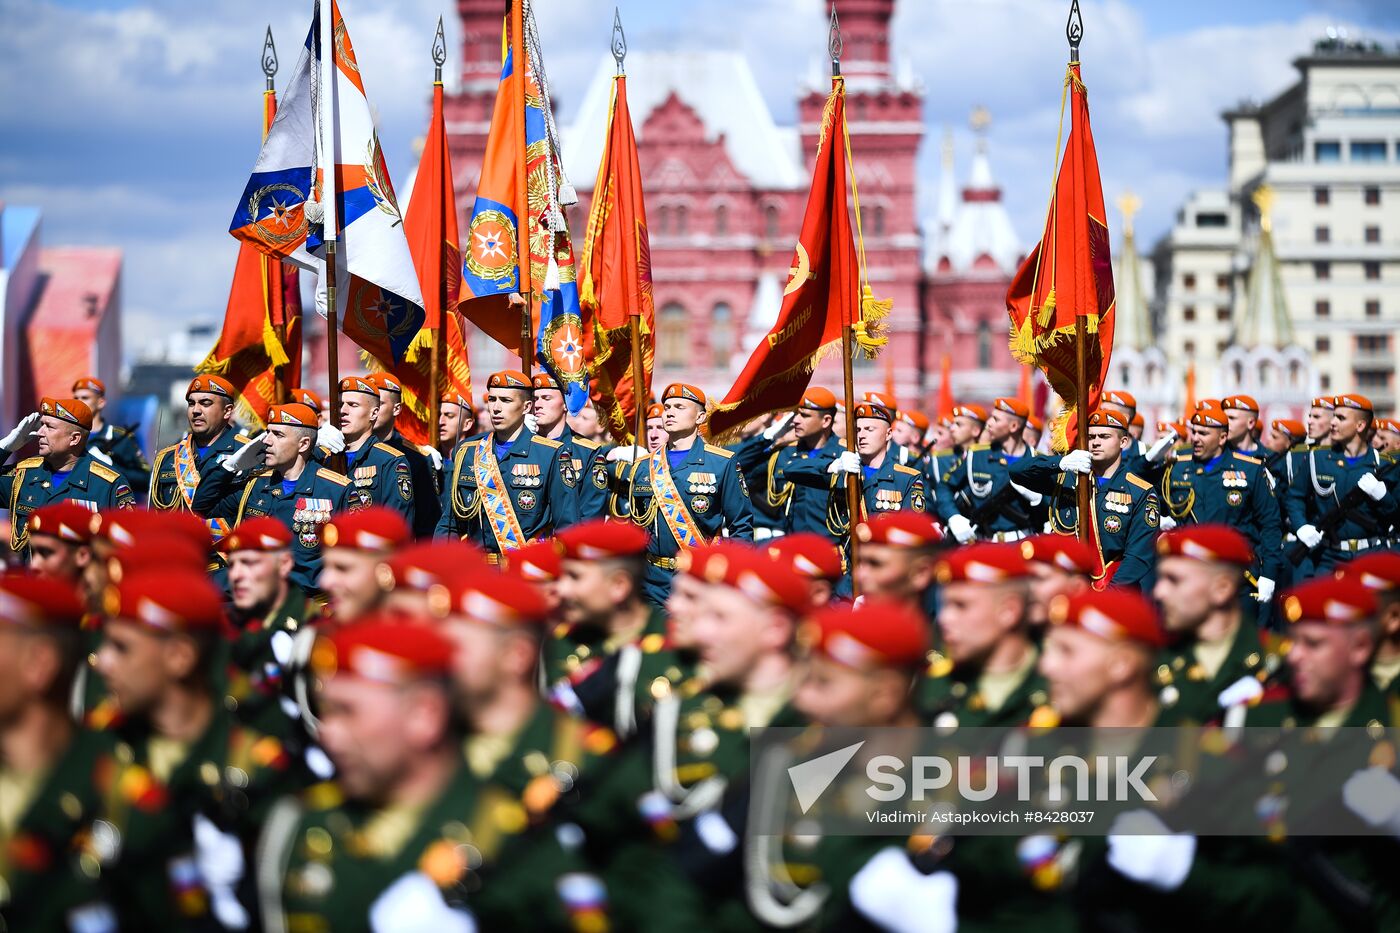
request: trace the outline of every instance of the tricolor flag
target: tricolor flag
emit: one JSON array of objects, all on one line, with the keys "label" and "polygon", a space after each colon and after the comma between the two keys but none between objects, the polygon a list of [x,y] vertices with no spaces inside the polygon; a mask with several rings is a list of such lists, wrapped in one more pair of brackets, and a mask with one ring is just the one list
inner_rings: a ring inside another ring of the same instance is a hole
[{"label": "tricolor flag", "polygon": [[229,232],[256,248],[319,274],[317,308],[325,310],[324,273],[327,231],[334,231],[337,244],[337,307],[346,334],[379,359],[400,361],[424,322],[423,301],[395,197],[346,25],[334,0],[315,0],[312,23],[302,53],[234,216]]}]

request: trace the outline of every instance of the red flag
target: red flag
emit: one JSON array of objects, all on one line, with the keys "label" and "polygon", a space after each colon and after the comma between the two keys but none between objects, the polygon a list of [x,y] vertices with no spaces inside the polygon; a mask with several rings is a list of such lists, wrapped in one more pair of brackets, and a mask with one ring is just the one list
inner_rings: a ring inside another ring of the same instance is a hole
[{"label": "red flag", "polygon": [[[1006,296],[1011,323],[1010,351],[1020,362],[1043,369],[1053,389],[1068,403],[1055,422],[1052,438],[1055,450],[1066,450],[1076,442],[1075,400],[1083,389],[1091,412],[1097,406],[1109,366],[1114,326],[1114,289],[1104,200],[1090,124],[1086,91],[1080,79],[1079,62],[1070,63],[1065,82],[1071,110],[1071,130],[1048,211],[1042,238],[1021,266]],[[1081,319],[1087,333],[1088,387],[1077,387],[1075,333]]]},{"label": "red flag", "polygon": [[955,403],[951,386],[951,360],[949,354],[945,353],[940,358],[940,376],[939,391],[937,403],[937,415],[940,419],[945,418],[952,419]]},{"label": "red flag", "polygon": [[[654,347],[654,312],[648,231],[636,141],[627,103],[625,74],[614,78],[614,90],[607,134],[582,249],[580,292],[586,356],[591,360],[590,396],[603,424],[620,443],[629,443],[640,397],[643,407],[650,395]],[[632,321],[637,320],[641,343],[642,373],[634,372],[631,339]]]},{"label": "red flag", "polygon": [[863,324],[873,324],[887,309],[887,304],[869,299],[864,321],[859,270],[847,202],[849,170],[844,109],[844,82],[837,78],[825,107],[809,196],[780,312],[770,332],[753,352],[740,376],[709,419],[709,435],[720,439],[758,416],[796,406],[809,384],[814,367],[828,353],[839,352],[843,325],[864,331]]},{"label": "red flag", "polygon": [[[214,373],[226,377],[239,392],[238,415],[252,429],[262,429],[269,406],[278,402],[276,380],[279,367],[284,391],[299,384],[301,377],[301,307],[297,271],[243,241],[240,245],[219,342],[196,368],[198,373]],[[276,113],[276,92],[267,89],[264,94],[263,135],[265,139]]]}]

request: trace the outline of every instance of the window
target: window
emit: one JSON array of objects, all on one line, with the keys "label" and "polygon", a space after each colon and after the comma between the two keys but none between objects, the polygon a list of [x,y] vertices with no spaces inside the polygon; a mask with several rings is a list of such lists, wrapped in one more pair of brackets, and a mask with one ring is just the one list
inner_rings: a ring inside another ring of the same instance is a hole
[{"label": "window", "polygon": [[1231,320],[1231,309],[1227,306],[1219,306],[1216,310],[1216,317],[1218,322],[1227,322]]},{"label": "window", "polygon": [[779,235],[779,209],[774,205],[768,205],[764,211],[765,238],[769,240],[776,240]]},{"label": "window", "polygon": [[[1223,355],[1230,345],[1230,341],[1226,340],[1219,340],[1216,344],[1216,351],[1217,355]],[[1236,381],[1239,381],[1238,376]]]},{"label": "window", "polygon": [[1330,243],[1330,229],[1326,226],[1315,226],[1315,243]]},{"label": "window", "polygon": [[657,315],[657,364],[662,367],[680,368],[687,364],[690,346],[690,339],[687,313],[684,307],[676,303],[670,303],[663,307]]},{"label": "window", "polygon": [[668,206],[662,206],[658,209],[656,231],[660,235],[665,235],[670,233],[671,221],[671,208]]},{"label": "window", "polygon": [[1381,304],[1379,299],[1367,299],[1364,306],[1366,318],[1379,318],[1381,311]]},{"label": "window", "polygon": [[1318,261],[1313,263],[1314,278],[1318,280],[1326,280],[1330,279],[1330,263],[1325,261]]},{"label": "window", "polygon": [[1320,387],[1323,391],[1330,389],[1331,385],[1331,379],[1329,374],[1325,373],[1321,374],[1319,383]]},{"label": "window", "polygon": [[1215,212],[1198,214],[1196,220],[1196,226],[1199,228],[1225,228],[1228,224],[1228,218],[1226,214]]},{"label": "window", "polygon": [[1194,306],[1183,306],[1182,315],[1184,321],[1191,322],[1196,320],[1196,310]]},{"label": "window", "polygon": [[1326,353],[1330,351],[1330,338],[1326,337],[1317,337],[1315,341],[1315,348],[1317,353]]},{"label": "window", "polygon": [[877,206],[873,209],[872,232],[872,236],[880,236],[884,235],[885,229],[885,209],[881,206]]},{"label": "window", "polygon": [[1330,317],[1330,301],[1325,299],[1320,299],[1315,302],[1315,316],[1319,318],[1325,318]]},{"label": "window", "polygon": [[1184,342],[1183,349],[1184,354],[1188,356],[1194,356],[1196,349],[1195,342],[1189,340]]},{"label": "window", "polygon": [[1330,202],[1330,189],[1324,186],[1318,186],[1313,189],[1315,205],[1322,206],[1327,206]]},{"label": "window", "polygon": [[984,320],[978,324],[978,367],[984,369],[990,368],[992,357],[992,341],[991,326],[988,321]]},{"label": "window", "polygon": [[675,210],[675,233],[679,235],[683,235],[687,233],[688,211],[685,206],[678,206]]},{"label": "window", "polygon": [[1316,141],[1314,145],[1314,161],[1318,163],[1335,163],[1341,161],[1341,144],[1336,141]]},{"label": "window", "polygon": [[718,236],[725,236],[728,232],[728,208],[724,205],[720,205],[715,209],[714,224],[714,233]]},{"label": "window", "polygon": [[1387,147],[1385,141],[1371,140],[1352,141],[1350,145],[1350,159],[1354,162],[1373,163],[1386,161],[1386,151]]},{"label": "window", "polygon": [[1356,337],[1356,348],[1358,352],[1380,353],[1390,351],[1390,334],[1363,334]]},{"label": "window", "polygon": [[1368,186],[1363,189],[1363,199],[1366,206],[1379,206],[1381,202],[1380,188],[1377,186]]},{"label": "window", "polygon": [[1183,275],[1183,287],[1188,290],[1196,288],[1196,276],[1190,272]]},{"label": "window", "polygon": [[1367,261],[1363,263],[1364,277],[1368,280],[1379,280],[1381,277],[1381,264],[1377,261]]},{"label": "window", "polygon": [[1227,274],[1218,274],[1216,277],[1216,286],[1218,291],[1228,291],[1231,286],[1231,277]]},{"label": "window", "polygon": [[1390,373],[1383,370],[1358,370],[1353,373],[1355,385],[1361,390],[1388,390],[1390,383]]},{"label": "window", "polygon": [[733,312],[729,304],[720,302],[713,307],[710,314],[709,341],[712,367],[723,370],[728,369],[734,346]]},{"label": "window", "polygon": [[1364,230],[1364,239],[1366,243],[1371,244],[1379,243],[1381,239],[1379,226],[1373,225],[1367,225]]}]

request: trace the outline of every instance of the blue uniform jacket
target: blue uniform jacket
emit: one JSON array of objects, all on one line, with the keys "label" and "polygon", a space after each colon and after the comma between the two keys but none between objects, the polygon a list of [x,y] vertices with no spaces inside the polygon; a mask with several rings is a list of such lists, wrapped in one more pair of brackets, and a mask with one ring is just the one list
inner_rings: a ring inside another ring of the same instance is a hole
[{"label": "blue uniform jacket", "polygon": [[11,536],[10,548],[18,553],[27,550],[27,524],[29,515],[35,510],[52,502],[69,500],[95,511],[110,508],[133,508],[136,500],[125,479],[115,470],[84,454],[78,460],[61,485],[56,485],[52,471],[42,457],[28,458],[12,465],[0,468],[0,504],[10,512]]},{"label": "blue uniform jacket", "polygon": [[1254,570],[1257,575],[1277,580],[1282,543],[1278,507],[1269,472],[1258,458],[1227,449],[1210,463],[1199,463],[1189,459],[1176,461],[1161,480],[1162,503],[1177,524],[1216,523],[1234,527],[1249,539],[1256,556]]},{"label": "blue uniform jacket", "polygon": [[403,454],[409,463],[414,505],[412,526],[415,539],[431,537],[441,516],[441,476],[427,453],[394,430],[383,442]]},{"label": "blue uniform jacket", "polygon": [[[938,516],[945,524],[954,514],[960,514],[976,523],[979,536],[985,538],[998,533],[1035,530],[1030,507],[1018,493],[1008,489],[1011,481],[1010,467],[1021,460],[1034,458],[1034,453],[1028,450],[1022,457],[1013,457],[986,445],[979,444],[970,446],[943,473],[941,482],[934,492],[934,507]],[[1008,502],[1022,514],[1013,516],[1006,506]],[[998,499],[998,506],[984,509],[984,504]]]},{"label": "blue uniform jacket", "polygon": [[89,448],[98,450],[110,458],[112,467],[118,471],[133,490],[146,491],[150,481],[151,469],[132,430],[106,422],[101,428],[90,433],[88,442]]},{"label": "blue uniform jacket", "polygon": [[[1323,517],[1338,507],[1365,473],[1379,473],[1390,460],[1371,448],[1356,458],[1348,458],[1339,449],[1324,445],[1299,453],[1293,464],[1293,476],[1285,498],[1288,529],[1294,532],[1305,524],[1317,525]],[[1311,554],[1315,572],[1321,572],[1355,555],[1355,545],[1347,543],[1386,537],[1386,528],[1400,510],[1400,481],[1391,475],[1385,496],[1378,502],[1365,497],[1362,506],[1344,518]]]},{"label": "blue uniform jacket", "polygon": [[772,509],[781,510],[783,532],[788,533],[809,532],[827,536],[827,510],[829,499],[825,485],[816,486],[794,483],[787,473],[794,464],[801,463],[818,470],[822,475],[844,449],[838,438],[831,434],[821,446],[809,450],[797,445],[775,448],[760,434],[742,441],[736,450],[737,461],[751,489]]},{"label": "blue uniform jacket", "polygon": [[[531,541],[548,536],[578,521],[576,486],[569,487],[561,462],[562,444],[522,429],[506,455],[498,458],[501,475],[522,534]],[[473,466],[476,452],[482,444],[495,444],[493,433],[463,441],[454,454],[451,475],[444,491],[445,506],[437,528],[438,536],[468,539],[480,545],[493,555],[499,553],[500,547],[482,510],[482,503]]]},{"label": "blue uniform jacket", "polygon": [[[898,463],[898,446],[891,444],[873,475],[863,476],[861,486],[863,515],[857,517],[857,523],[874,514],[905,509],[927,511],[927,496],[922,473],[917,469]],[[790,465],[786,472],[789,479],[800,485],[825,490],[827,498],[827,514],[824,535],[841,537],[849,534],[850,524],[848,513],[845,474],[832,476],[827,471],[830,461],[820,466],[812,460],[804,460]]]},{"label": "blue uniform jacket", "polygon": [[[371,439],[357,452],[346,451],[347,473],[351,481],[351,502],[360,506],[379,505],[391,508],[403,515],[410,528],[415,526],[416,498],[410,461],[401,451],[384,442],[375,442]],[[430,485],[425,491],[427,499],[432,499]]]}]

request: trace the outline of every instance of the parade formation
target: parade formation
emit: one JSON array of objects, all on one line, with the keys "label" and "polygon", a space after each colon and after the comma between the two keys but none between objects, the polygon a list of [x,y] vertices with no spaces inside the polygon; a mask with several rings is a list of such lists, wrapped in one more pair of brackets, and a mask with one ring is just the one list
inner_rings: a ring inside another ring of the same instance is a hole
[{"label": "parade formation", "polygon": [[[252,355],[217,357],[187,384],[182,438],[146,459],[134,432],[105,420],[107,386],[90,375],[57,387],[0,439],[9,551],[0,580],[0,931],[216,930],[321,931],[622,930],[1154,930],[1159,929],[1400,930],[1400,468],[1400,428],[1358,391],[1295,400],[1304,420],[1267,419],[1249,395],[1194,401],[1179,421],[1144,427],[1130,387],[1111,384],[1113,288],[1080,60],[1077,2],[1065,85],[1072,124],[1043,238],[1007,294],[1012,351],[1059,395],[1048,413],[1024,397],[939,398],[936,410],[855,381],[851,360],[881,353],[886,311],[865,277],[854,168],[845,133],[839,22],[832,16],[832,80],[806,213],[781,311],[733,386],[650,385],[656,336],[640,175],[626,102],[623,32],[599,188],[576,266],[548,85],[528,1],[504,3],[503,65],[487,158],[460,254],[439,94],[409,213],[397,210],[340,7],[318,0],[306,44],[232,225],[251,269],[315,273],[322,313],[366,350],[366,370],[308,389],[264,342],[289,335],[281,288],[261,290]],[[829,730],[908,728],[943,736],[991,727],[1050,745],[1062,729],[1197,729],[1185,758],[1229,762],[1244,727],[1363,730],[1373,754],[1355,761],[1338,751],[1329,795],[1346,818],[1317,830],[1280,752],[1268,760],[1269,795],[1234,805],[1256,832],[1228,837],[1176,829],[1168,802],[1088,835],[1064,826],[985,836],[918,823],[899,836],[763,830],[758,811],[776,787],[753,758],[755,730],[793,728],[816,750]],[[471,387],[461,334],[477,326],[521,360]],[[842,360],[841,383],[820,384],[828,356]]]}]

